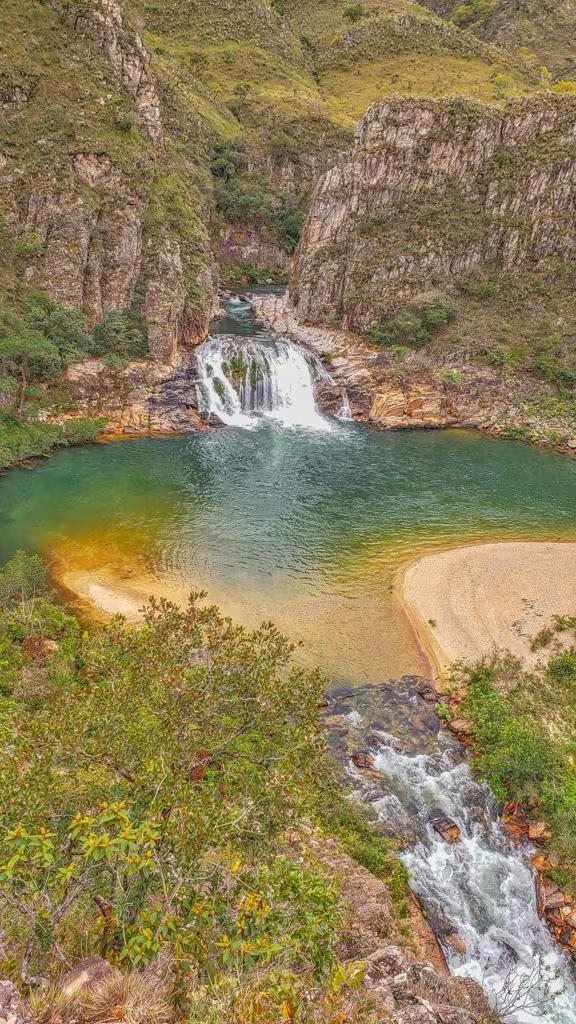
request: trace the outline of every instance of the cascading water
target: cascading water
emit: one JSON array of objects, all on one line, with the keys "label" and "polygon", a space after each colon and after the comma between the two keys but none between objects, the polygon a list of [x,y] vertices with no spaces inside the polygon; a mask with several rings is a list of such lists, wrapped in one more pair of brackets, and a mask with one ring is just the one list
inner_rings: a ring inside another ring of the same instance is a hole
[{"label": "cascading water", "polygon": [[[475,780],[458,743],[450,734],[438,731],[438,719],[418,694],[414,681],[406,680],[397,688],[381,688],[379,697],[351,697],[355,709],[344,715],[355,745],[368,742],[381,783],[363,776],[351,761],[346,765],[358,795],[373,806],[387,834],[403,836],[408,845],[401,857],[410,873],[410,880],[441,943],[451,972],[478,980],[506,1024],[576,1024],[576,990],[572,966],[556,944],[537,912],[534,874],[529,863],[530,848],[517,849],[498,823],[495,804],[488,788]],[[439,817],[458,824],[461,839],[452,845],[436,830]]]},{"label": "cascading water", "polygon": [[225,424],[251,428],[264,418],[280,421],[283,426],[331,430],[330,422],[317,411],[314,394],[314,380],[321,378],[329,379],[319,360],[287,339],[263,336],[247,338],[233,335],[217,335],[209,337],[199,348],[197,353],[199,380],[197,385],[199,407],[209,419],[214,418]]}]

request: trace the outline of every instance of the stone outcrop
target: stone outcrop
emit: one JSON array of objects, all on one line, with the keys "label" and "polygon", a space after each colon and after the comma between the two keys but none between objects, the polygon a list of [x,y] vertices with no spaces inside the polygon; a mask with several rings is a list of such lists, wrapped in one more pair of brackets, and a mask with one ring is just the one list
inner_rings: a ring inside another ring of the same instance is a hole
[{"label": "stone outcrop", "polygon": [[76,31],[92,36],[106,56],[117,78],[134,101],[140,123],[155,143],[161,142],[163,133],[159,93],[157,84],[150,68],[150,56],[146,50],[138,33],[126,25],[122,8],[116,0],[93,0],[85,5],[71,7],[60,0],[51,0],[56,8],[66,11]]},{"label": "stone outcrop", "polygon": [[504,110],[461,100],[393,100],[373,105],[358,126],[354,148],[322,177],[314,193],[298,252],[291,295],[300,319],[322,325],[338,322],[350,330],[366,331],[405,305],[490,263],[512,271],[541,266],[551,257],[569,258],[575,254],[574,209],[576,202],[576,99],[548,95],[507,105]]},{"label": "stone outcrop", "polygon": [[192,355],[183,352],[174,365],[145,362],[132,362],[122,371],[108,367],[104,360],[94,359],[75,364],[66,371],[65,380],[70,388],[75,404],[81,415],[106,419],[104,433],[133,435],[181,433],[206,428],[197,407],[196,388],[196,365]]},{"label": "stone outcrop", "polygon": [[[24,154],[0,153],[0,193],[8,240],[21,254],[13,273],[15,283],[21,275],[29,288],[46,291],[61,306],[83,309],[91,326],[108,313],[137,305],[147,319],[150,353],[156,361],[172,365],[177,359],[179,350],[204,340],[215,305],[217,275],[206,228],[204,204],[194,180],[196,169],[193,162],[167,153],[159,87],[151,69],[151,60],[137,32],[129,25],[119,0],[92,0],[76,5],[63,0],[49,0],[78,53],[78,60],[94,60],[94,76],[102,110],[102,149],[54,147],[50,139],[39,139],[35,148],[48,147],[53,158],[43,163]],[[170,218],[176,190],[188,200],[185,210]],[[131,107],[145,137],[136,141],[129,116]],[[29,97],[25,89],[18,89],[14,101],[25,107]],[[118,135],[126,141],[127,154],[118,143]]]},{"label": "stone outcrop", "polygon": [[323,411],[336,415],[344,393],[348,399],[352,418],[369,421],[384,429],[408,429],[445,427],[459,424],[482,425],[486,417],[479,409],[476,399],[469,396],[458,396],[440,384],[426,381],[407,381],[401,384],[390,380],[389,367],[383,365],[381,353],[359,336],[349,332],[327,328],[315,327],[300,323],[288,297],[284,295],[251,296],[256,315],[278,333],[286,334],[305,347],[310,349],[324,361],[334,382],[335,388],[327,388],[322,381],[317,386],[317,400]]},{"label": "stone outcrop", "polygon": [[0,1024],[31,1024],[32,1018],[22,1002],[19,992],[14,984],[6,980],[0,981]]}]

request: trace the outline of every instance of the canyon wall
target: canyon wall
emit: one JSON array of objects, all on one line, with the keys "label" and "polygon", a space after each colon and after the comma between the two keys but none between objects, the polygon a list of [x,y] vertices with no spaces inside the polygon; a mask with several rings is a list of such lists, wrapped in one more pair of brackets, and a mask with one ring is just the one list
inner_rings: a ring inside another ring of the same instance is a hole
[{"label": "canyon wall", "polygon": [[48,50],[35,64],[49,68],[31,76],[29,85],[3,83],[2,107],[6,117],[6,145],[0,145],[0,207],[7,258],[1,283],[10,289],[24,281],[25,287],[45,291],[60,305],[83,309],[91,326],[111,311],[138,308],[147,322],[149,351],[157,362],[173,363],[180,348],[204,339],[214,309],[217,279],[206,227],[207,212],[196,183],[196,165],[192,159],[180,156],[164,129],[160,89],[150,68],[150,57],[137,32],[126,23],[121,5],[114,0],[92,0],[79,6],[66,0],[51,0],[42,29],[47,39],[54,38],[54,55]]},{"label": "canyon wall", "polygon": [[551,258],[569,259],[576,253],[576,98],[548,94],[496,108],[461,100],[393,100],[373,104],[359,124],[353,149],[323,176],[315,189],[297,256],[291,294],[300,318],[306,322],[343,325],[346,329],[369,331],[383,318],[432,291],[445,288],[472,272],[490,266],[519,273],[543,266]]}]

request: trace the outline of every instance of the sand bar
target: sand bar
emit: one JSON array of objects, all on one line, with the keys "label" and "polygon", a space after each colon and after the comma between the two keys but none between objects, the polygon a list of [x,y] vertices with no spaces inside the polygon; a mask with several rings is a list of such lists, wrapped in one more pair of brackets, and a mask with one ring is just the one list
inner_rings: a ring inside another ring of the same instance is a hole
[{"label": "sand bar", "polygon": [[576,543],[550,542],[505,542],[467,546],[423,557],[404,571],[403,596],[408,613],[426,650],[441,675],[454,660],[476,659],[497,649],[508,650],[534,665],[541,655],[530,650],[531,639],[549,623],[554,615],[576,615]]}]

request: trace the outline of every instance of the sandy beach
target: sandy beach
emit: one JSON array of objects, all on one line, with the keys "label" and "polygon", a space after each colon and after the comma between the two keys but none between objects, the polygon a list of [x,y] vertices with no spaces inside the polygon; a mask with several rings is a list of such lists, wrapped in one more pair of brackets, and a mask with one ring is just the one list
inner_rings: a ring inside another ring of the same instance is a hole
[{"label": "sandy beach", "polygon": [[426,651],[440,674],[444,673],[452,662],[462,659],[476,659],[497,649],[508,650],[534,665],[540,655],[529,650],[533,636],[550,623],[553,615],[576,615],[576,543],[536,542],[505,542],[466,546],[421,558],[406,570],[403,579],[403,597],[407,611]]}]

